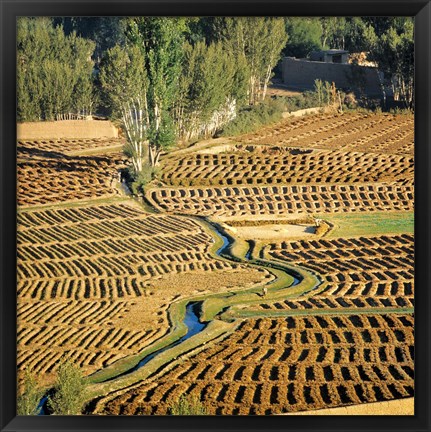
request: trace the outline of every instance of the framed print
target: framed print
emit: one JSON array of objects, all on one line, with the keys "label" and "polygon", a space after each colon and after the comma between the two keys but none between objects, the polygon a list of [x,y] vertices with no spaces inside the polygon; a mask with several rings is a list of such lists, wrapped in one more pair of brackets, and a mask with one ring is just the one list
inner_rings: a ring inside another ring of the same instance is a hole
[{"label": "framed print", "polygon": [[364,430],[429,431],[429,377],[430,193],[430,5],[428,1],[329,2],[320,0],[259,2],[234,1],[44,2],[0,0],[2,39],[1,159],[2,163],[1,284],[1,431],[299,430]]}]

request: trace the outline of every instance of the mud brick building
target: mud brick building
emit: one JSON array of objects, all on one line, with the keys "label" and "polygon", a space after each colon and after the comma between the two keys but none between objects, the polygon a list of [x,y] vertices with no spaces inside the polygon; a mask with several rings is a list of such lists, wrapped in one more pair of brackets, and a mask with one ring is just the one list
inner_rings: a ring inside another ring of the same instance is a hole
[{"label": "mud brick building", "polygon": [[381,83],[383,76],[375,67],[355,65],[347,63],[348,59],[348,52],[343,50],[327,50],[323,51],[312,52],[309,59],[299,59],[292,57],[284,57],[282,65],[282,71],[283,83],[289,87],[302,90],[309,90],[313,89],[315,80],[319,79],[323,81],[334,82],[336,87],[348,91],[353,91],[358,94],[364,94],[368,96],[378,97],[382,96]]}]

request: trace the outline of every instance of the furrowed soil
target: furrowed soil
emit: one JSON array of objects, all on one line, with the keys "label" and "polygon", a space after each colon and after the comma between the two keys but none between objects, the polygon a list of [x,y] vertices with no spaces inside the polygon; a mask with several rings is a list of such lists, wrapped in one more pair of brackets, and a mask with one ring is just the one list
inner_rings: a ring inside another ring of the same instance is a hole
[{"label": "furrowed soil", "polygon": [[[77,362],[86,374],[98,371],[139,353],[162,339],[178,322],[168,314],[171,306],[200,298],[214,328],[224,328],[211,339],[205,328],[196,340],[206,341],[198,345],[178,345],[170,358],[166,351],[163,365],[158,357],[127,380],[113,379],[108,386],[93,384],[89,391],[96,398],[88,404],[85,413],[116,415],[165,415],[182,394],[198,396],[209,414],[224,415],[282,414],[403,399],[414,397],[414,248],[413,225],[414,195],[413,116],[359,113],[321,114],[288,119],[250,134],[200,143],[162,156],[160,176],[146,188],[145,200],[157,213],[124,196],[118,181],[118,171],[128,163],[119,151],[120,140],[19,141],[18,152],[18,367],[22,372],[27,365],[35,369],[43,384],[51,384],[62,355]],[[217,223],[236,242],[222,258],[214,254],[221,240],[196,215]],[[296,286],[288,287],[285,272],[288,267],[298,279]]]},{"label": "furrowed soil", "polygon": [[150,214],[133,201],[124,197],[117,186],[117,169],[122,163],[122,156],[116,154],[104,155],[103,150],[111,146],[111,142],[94,142],[93,148],[99,148],[102,155],[70,157],[60,152],[83,150],[83,142],[78,140],[73,142],[51,141],[42,149],[35,143],[18,146],[18,200],[19,204],[17,242],[18,266],[17,270],[18,284],[18,345],[17,362],[20,372],[29,366],[37,375],[42,385],[53,383],[60,358],[70,358],[88,375],[123,358],[140,352],[145,347],[167,333],[170,328],[167,311],[172,302],[193,296],[253,286],[270,276],[265,269],[247,269],[241,265],[214,258],[210,251],[213,244],[213,238],[194,220],[178,216]]},{"label": "furrowed soil", "polygon": [[[112,415],[163,415],[168,413],[169,406],[183,394],[195,395],[202,401],[210,414],[225,415],[274,414],[388,400],[412,396],[414,391],[413,366],[413,317],[409,315],[370,315],[365,316],[353,315],[341,316],[248,319],[242,323],[232,336],[223,341],[178,364],[175,368],[155,381],[145,382],[106,403],[105,413]],[[381,342],[380,334],[386,335],[387,341]]]}]

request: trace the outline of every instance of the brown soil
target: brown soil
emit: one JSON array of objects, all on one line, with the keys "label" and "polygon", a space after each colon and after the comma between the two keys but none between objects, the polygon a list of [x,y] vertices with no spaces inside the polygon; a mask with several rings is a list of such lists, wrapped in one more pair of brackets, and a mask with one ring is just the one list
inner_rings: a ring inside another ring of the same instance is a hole
[{"label": "brown soil", "polygon": [[414,239],[412,235],[395,235],[393,236],[367,237],[347,239],[328,239],[304,240],[296,242],[282,242],[268,246],[269,256],[281,260],[310,269],[321,276],[323,283],[324,290],[317,290],[294,299],[287,300],[269,304],[263,303],[255,308],[262,310],[301,310],[305,311],[355,309],[389,308],[394,309],[414,307]]},{"label": "brown soil", "polygon": [[[104,414],[115,415],[163,415],[168,413],[169,406],[183,394],[194,395],[201,399],[209,413],[223,415],[276,414],[387,400],[413,396],[414,390],[413,363],[413,317],[409,315],[390,316],[382,315],[371,315],[367,317],[351,315],[339,317],[302,317],[250,319],[242,323],[237,331],[222,342],[180,362],[163,376],[154,381],[149,380],[122,394],[106,399]],[[377,332],[387,333],[390,342],[382,343]],[[371,322],[374,327],[371,338],[364,341],[363,332],[371,330]],[[403,342],[396,341],[396,332],[402,332],[405,338]],[[351,334],[354,342],[346,341],[346,331]],[[364,328],[355,327],[352,322],[361,321]],[[328,332],[338,337],[332,341],[328,341]]]},{"label": "brown soil", "polygon": [[18,224],[18,366],[21,370],[30,365],[43,383],[52,382],[61,355],[72,359],[88,374],[128,355],[135,354],[168,330],[167,309],[171,302],[205,292],[219,292],[255,284],[265,279],[268,272],[214,259],[208,252],[213,240],[196,222],[180,217],[145,214],[140,207],[126,203],[116,204],[20,212]]},{"label": "brown soil", "polygon": [[408,154],[413,155],[414,135],[414,115],[402,115],[359,113],[346,113],[344,114],[322,114],[304,117],[299,119],[287,119],[277,124],[269,126],[251,134],[247,134],[237,138],[236,142],[246,144],[267,144],[306,148],[327,149],[336,149],[340,151],[352,151],[397,154]]},{"label": "brown soil", "polygon": [[118,190],[115,186],[118,178],[118,170],[125,167],[124,156],[120,153],[115,153],[108,156],[68,156],[58,151],[62,149],[63,142],[56,144],[58,150],[54,151],[51,143],[46,150],[26,143],[17,145],[17,198],[19,206],[28,206],[44,204],[54,204],[67,201],[73,201],[85,199],[106,197],[118,195]]},{"label": "brown soil", "polygon": [[[148,190],[147,197],[163,214],[148,214],[137,203],[111,201],[118,192],[116,180],[126,161],[120,153],[101,154],[121,144],[121,139],[31,139],[18,142],[18,202],[21,210],[18,215],[18,370],[31,366],[43,384],[52,383],[61,356],[74,360],[86,375],[129,355],[136,354],[168,331],[167,308],[178,299],[213,292],[234,291],[268,279],[269,272],[214,258],[211,254],[212,238],[194,219],[175,214],[216,216],[221,221],[268,220],[280,230],[288,225],[275,223],[278,219],[291,221],[323,213],[356,212],[413,211],[414,203],[413,116],[354,113],[325,114],[286,119],[258,132],[215,142],[224,151],[207,152],[213,141],[187,147],[162,158],[162,180],[167,186]],[[300,297],[263,302],[247,309],[257,314],[285,314],[281,317],[243,319],[237,330],[220,343],[210,344],[197,354],[191,353],[172,362],[170,370],[103,399],[100,404],[105,414],[166,414],[171,403],[184,393],[198,396],[211,414],[277,414],[406,398],[414,395],[414,315],[406,312],[414,308],[413,235],[329,239],[285,240],[271,227],[275,237],[264,249],[266,257],[309,268],[322,279],[322,285]],[[87,205],[81,201],[104,197],[111,202]],[[259,237],[255,226],[245,237]],[[47,203],[43,210],[30,208]]]},{"label": "brown soil", "polygon": [[365,153],[334,150],[318,150],[310,152],[303,152],[299,150],[268,147],[264,146],[248,146],[243,149],[227,153],[215,154],[194,154],[176,158],[166,159],[162,166],[161,180],[167,185],[176,186],[229,186],[279,184],[312,184],[335,183],[339,184],[373,182],[386,182],[413,183],[414,160],[412,156],[403,156],[391,154]]},{"label": "brown soil", "polygon": [[158,208],[163,211],[194,215],[198,214],[228,218],[232,216],[261,216],[265,215],[278,216],[291,214],[295,217],[306,214],[326,213],[380,211],[412,211],[414,206],[413,186],[408,185],[369,183],[367,184],[335,185],[260,186],[222,187],[164,188],[152,189],[147,192],[147,198]]}]

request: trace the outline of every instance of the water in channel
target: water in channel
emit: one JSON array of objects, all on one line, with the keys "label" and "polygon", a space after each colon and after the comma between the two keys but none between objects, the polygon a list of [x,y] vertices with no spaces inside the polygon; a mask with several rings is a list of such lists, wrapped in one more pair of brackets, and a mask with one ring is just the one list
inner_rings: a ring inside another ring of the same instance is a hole
[{"label": "water in channel", "polygon": [[[202,301],[191,301],[186,306],[186,310],[183,323],[187,326],[187,333],[182,337],[173,343],[159,349],[145,357],[137,364],[133,367],[126,371],[102,382],[110,381],[129,374],[139,369],[145,365],[156,356],[180,344],[205,329],[209,322],[200,322],[199,318],[201,310]],[[217,256],[222,256],[227,250],[233,242],[233,239],[222,233],[218,226],[211,224],[217,235],[224,243],[215,252]],[[53,391],[51,389],[40,401],[38,407],[40,411],[38,415],[49,415],[49,411],[47,406],[48,400],[48,394]],[[288,271],[289,273],[294,279],[292,286],[297,285],[300,281],[301,276],[293,271]],[[249,243],[250,247],[245,256],[246,260],[250,260],[253,246],[250,241]],[[260,265],[265,266],[263,262]]]}]

